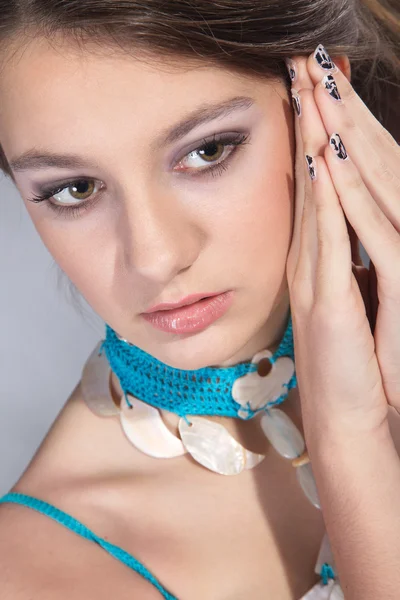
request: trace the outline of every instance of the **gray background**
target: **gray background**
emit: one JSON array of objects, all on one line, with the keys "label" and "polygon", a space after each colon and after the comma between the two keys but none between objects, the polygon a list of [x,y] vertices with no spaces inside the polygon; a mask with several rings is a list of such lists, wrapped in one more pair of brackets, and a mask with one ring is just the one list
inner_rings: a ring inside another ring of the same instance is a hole
[{"label": "gray background", "polygon": [[84,362],[99,339],[103,337],[104,323],[93,312],[83,299],[77,301],[70,291],[67,278],[63,276],[40,239],[28,215],[20,195],[13,182],[0,173],[0,496],[8,491],[25,469],[48,430],[79,379]]},{"label": "gray background", "polygon": [[83,365],[96,343],[104,335],[104,324],[81,297],[79,301],[70,291],[67,278],[63,276],[37,234],[17,189],[11,181],[0,173],[0,374],[0,495],[7,492],[23,472],[65,402],[79,379]]}]

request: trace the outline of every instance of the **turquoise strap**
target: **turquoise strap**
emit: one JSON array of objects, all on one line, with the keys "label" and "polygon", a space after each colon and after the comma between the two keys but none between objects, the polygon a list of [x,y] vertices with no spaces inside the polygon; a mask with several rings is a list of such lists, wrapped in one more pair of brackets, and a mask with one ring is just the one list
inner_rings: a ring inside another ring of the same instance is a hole
[{"label": "turquoise strap", "polygon": [[334,579],[336,578],[335,573],[333,569],[329,563],[324,563],[322,566],[321,570],[320,575],[323,581],[323,585],[327,585],[328,583],[328,579]]},{"label": "turquoise strap", "polygon": [[11,492],[0,498],[0,503],[12,502],[17,504],[21,504],[31,508],[53,519],[62,525],[73,531],[82,537],[94,542],[98,544],[115,558],[123,563],[141,575],[160,591],[164,598],[168,600],[178,600],[176,597],[169,593],[149,571],[146,567],[126,551],[119,547],[108,542],[94,533],[83,524],[68,514],[48,503],[31,496],[15,492]]}]

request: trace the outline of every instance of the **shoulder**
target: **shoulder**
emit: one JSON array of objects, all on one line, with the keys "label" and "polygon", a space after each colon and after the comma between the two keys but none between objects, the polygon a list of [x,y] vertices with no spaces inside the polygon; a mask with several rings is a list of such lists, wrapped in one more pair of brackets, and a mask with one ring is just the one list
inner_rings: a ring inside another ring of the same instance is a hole
[{"label": "shoulder", "polygon": [[0,505],[0,587],[2,600],[53,600],[56,596],[58,600],[69,600],[73,589],[73,600],[107,600],[114,595],[120,600],[132,600],[132,594],[143,600],[160,600],[161,594],[140,575],[121,564],[92,542],[82,540],[60,525],[29,508],[19,505],[5,503]]},{"label": "shoulder", "polygon": [[29,548],[30,544],[29,537],[32,532],[32,521],[25,511],[18,511],[19,507],[12,504],[0,504],[0,588],[2,591],[2,597],[6,599],[21,600],[35,597],[28,594],[32,592],[27,588],[31,585],[33,590],[36,586],[35,575],[29,557],[30,552]]}]

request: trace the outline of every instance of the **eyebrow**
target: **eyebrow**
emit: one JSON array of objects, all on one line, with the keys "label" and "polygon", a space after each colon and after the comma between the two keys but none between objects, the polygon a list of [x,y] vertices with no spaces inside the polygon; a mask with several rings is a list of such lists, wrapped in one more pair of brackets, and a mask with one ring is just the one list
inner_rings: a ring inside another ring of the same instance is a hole
[{"label": "eyebrow", "polygon": [[[245,96],[238,96],[215,104],[210,104],[204,103],[184,117],[185,118],[173,126],[162,131],[153,141],[150,147],[152,151],[171,144],[178,141],[188,134],[192,129],[218,118],[226,117],[234,111],[245,110],[249,109],[255,102],[253,98]],[[9,162],[11,169],[15,172],[27,170],[38,170],[50,167],[63,169],[86,168],[96,168],[96,165],[75,154],[59,154],[33,148],[26,151],[19,156],[12,158]]]}]

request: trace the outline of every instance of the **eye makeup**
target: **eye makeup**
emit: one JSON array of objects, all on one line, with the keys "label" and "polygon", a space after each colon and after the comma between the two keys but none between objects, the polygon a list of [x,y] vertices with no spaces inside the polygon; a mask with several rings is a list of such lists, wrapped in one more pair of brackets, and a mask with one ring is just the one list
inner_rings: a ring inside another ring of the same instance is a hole
[{"label": "eye makeup", "polygon": [[[229,148],[232,148],[223,159],[216,159],[210,162],[211,166],[203,168],[195,168],[191,170],[182,168],[175,170],[181,176],[183,175],[192,178],[200,178],[210,176],[214,177],[221,175],[228,169],[234,156],[240,148],[248,143],[249,133],[231,133],[215,134],[208,138],[202,139],[202,145],[198,146],[178,160],[178,166],[182,164],[187,158],[200,158],[204,160],[204,156],[215,154],[214,148],[222,147],[224,151]],[[63,202],[54,202],[53,197],[61,192],[70,188],[75,187],[82,183],[96,181],[91,178],[80,177],[75,179],[57,183],[57,185],[49,186],[44,186],[40,189],[39,194],[28,199],[28,201],[35,203],[45,202],[47,206],[59,216],[70,217],[76,217],[89,209],[96,203],[99,196],[102,192],[102,189],[90,199],[80,202],[70,203],[63,206]]]}]

